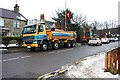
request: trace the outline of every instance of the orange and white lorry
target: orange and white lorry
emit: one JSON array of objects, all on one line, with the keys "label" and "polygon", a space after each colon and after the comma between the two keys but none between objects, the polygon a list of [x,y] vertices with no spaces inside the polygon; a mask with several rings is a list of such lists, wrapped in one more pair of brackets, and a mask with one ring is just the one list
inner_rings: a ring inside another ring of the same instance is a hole
[{"label": "orange and white lorry", "polygon": [[76,41],[77,35],[75,31],[68,31],[60,30],[53,28],[54,29],[49,29],[45,24],[37,23],[39,24],[30,25],[26,25],[23,29],[22,34],[23,38],[22,36],[23,47],[25,47],[29,49],[31,51],[35,50],[36,48],[40,48],[40,49],[45,51],[46,49],[47,51],[48,47],[52,47],[54,49],[58,49],[60,45],[62,45],[66,47],[74,47],[76,45]]},{"label": "orange and white lorry", "polygon": [[82,44],[88,43],[88,42],[93,36],[92,30],[89,28],[82,28],[80,33],[81,37],[80,35],[81,41]]}]

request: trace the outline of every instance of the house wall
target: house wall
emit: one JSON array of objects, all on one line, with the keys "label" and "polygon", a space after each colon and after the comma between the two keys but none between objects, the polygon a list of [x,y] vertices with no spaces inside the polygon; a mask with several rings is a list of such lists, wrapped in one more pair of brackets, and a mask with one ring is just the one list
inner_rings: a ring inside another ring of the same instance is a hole
[{"label": "house wall", "polygon": [[[26,23],[25,21],[16,20],[12,19],[4,18],[4,22],[5,20],[4,24],[4,28],[9,28],[9,31],[6,31],[6,35],[9,36],[20,36],[22,32],[22,30]],[[16,23],[16,24],[15,25],[15,23]],[[20,24],[17,24],[18,23]],[[20,26],[17,26],[18,25]]]}]

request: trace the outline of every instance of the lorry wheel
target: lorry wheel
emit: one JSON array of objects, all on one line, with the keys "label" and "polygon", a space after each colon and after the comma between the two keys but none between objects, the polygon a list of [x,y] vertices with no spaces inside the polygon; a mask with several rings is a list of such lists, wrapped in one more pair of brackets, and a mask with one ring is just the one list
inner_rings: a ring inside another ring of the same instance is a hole
[{"label": "lorry wheel", "polygon": [[71,47],[75,47],[76,46],[76,42],[72,41],[71,43]]},{"label": "lorry wheel", "polygon": [[71,46],[71,42],[69,40],[66,45],[69,49]]},{"label": "lorry wheel", "polygon": [[57,42],[54,42],[53,45],[53,49],[56,49],[54,50],[58,49],[58,45],[59,46]]},{"label": "lorry wheel", "polygon": [[35,48],[29,48],[30,51],[35,51]]},{"label": "lorry wheel", "polygon": [[45,42],[43,42],[42,47],[43,52],[44,51],[48,49],[47,43]]}]

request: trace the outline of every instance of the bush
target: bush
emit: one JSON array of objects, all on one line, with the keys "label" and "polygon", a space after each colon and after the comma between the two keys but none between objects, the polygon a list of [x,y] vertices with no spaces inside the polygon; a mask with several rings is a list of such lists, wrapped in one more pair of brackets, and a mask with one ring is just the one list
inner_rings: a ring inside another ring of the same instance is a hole
[{"label": "bush", "polygon": [[22,37],[21,36],[15,37],[17,36],[13,37],[15,36],[2,36],[2,44],[5,44],[7,46],[9,44],[17,44],[21,45],[22,43]]}]

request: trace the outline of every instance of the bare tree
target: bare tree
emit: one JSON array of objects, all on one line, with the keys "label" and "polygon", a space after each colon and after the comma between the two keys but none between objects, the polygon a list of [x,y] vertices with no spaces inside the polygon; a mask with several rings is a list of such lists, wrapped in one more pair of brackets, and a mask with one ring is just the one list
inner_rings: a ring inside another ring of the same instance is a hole
[{"label": "bare tree", "polygon": [[100,23],[96,21],[94,21],[89,25],[91,25],[93,33],[93,35],[96,31],[99,26],[100,28]]},{"label": "bare tree", "polygon": [[114,20],[109,20],[110,27],[113,28],[117,27],[117,20],[113,19]]},{"label": "bare tree", "polygon": [[109,28],[109,23],[110,22],[106,21],[102,24],[104,24],[106,30],[107,29]]},{"label": "bare tree", "polygon": [[77,15],[79,14],[76,14],[74,15],[72,20],[74,20],[72,21],[76,23],[74,24],[78,24],[78,27],[80,27],[84,24],[86,23],[87,19],[86,15],[81,14]]},{"label": "bare tree", "polygon": [[77,41],[79,42],[81,39],[81,37],[83,33],[81,28],[84,26],[85,26],[89,25],[87,23],[87,19],[86,15],[80,14],[75,14],[73,17],[72,21],[76,24],[75,25],[78,25],[76,26],[75,27],[76,32],[77,30]]}]

